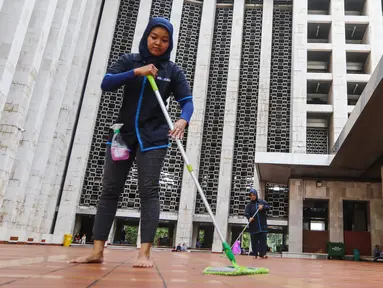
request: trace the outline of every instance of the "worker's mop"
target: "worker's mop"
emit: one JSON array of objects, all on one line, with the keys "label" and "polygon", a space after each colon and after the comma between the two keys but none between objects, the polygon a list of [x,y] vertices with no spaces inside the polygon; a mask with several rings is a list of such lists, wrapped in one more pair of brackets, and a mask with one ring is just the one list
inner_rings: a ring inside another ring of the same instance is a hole
[{"label": "worker's mop", "polygon": [[[242,235],[248,227],[250,223],[249,221],[237,238],[233,243],[231,247],[231,249],[234,253],[233,248],[236,243],[242,236]],[[251,218],[255,218],[255,217],[259,211],[259,209],[257,209],[257,210]],[[224,255],[221,256],[225,257]]]},{"label": "worker's mop", "polygon": [[[240,275],[259,274],[263,274],[268,273],[268,270],[264,268],[251,268],[240,266],[236,263],[236,260],[230,246],[225,240],[216,222],[215,218],[206,198],[200,185],[197,178],[193,172],[193,168],[188,159],[182,144],[180,140],[176,139],[177,146],[181,153],[187,169],[191,176],[196,186],[200,196],[204,204],[216,230],[222,242],[223,249],[227,257],[231,262],[232,266],[217,268],[209,267],[204,270],[204,274],[229,275]],[[151,76],[147,76],[153,90],[164,115],[171,130],[173,130],[174,126],[172,122],[162,98],[160,94],[154,78]]]}]

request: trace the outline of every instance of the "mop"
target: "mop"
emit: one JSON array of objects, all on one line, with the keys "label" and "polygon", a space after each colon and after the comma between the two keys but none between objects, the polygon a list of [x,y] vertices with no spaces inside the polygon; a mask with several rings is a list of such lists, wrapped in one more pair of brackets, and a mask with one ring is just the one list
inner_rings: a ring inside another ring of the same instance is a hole
[{"label": "mop", "polygon": [[[240,239],[242,235],[248,227],[250,223],[249,221],[237,238],[233,243],[231,247],[231,250],[233,250],[233,248],[236,242]],[[255,217],[257,214],[259,210],[259,207],[257,210],[251,218],[255,218]]]},{"label": "mop", "polygon": [[[225,240],[216,222],[215,218],[207,200],[197,178],[193,172],[194,171],[188,159],[182,144],[180,140],[176,139],[177,146],[181,153],[186,167],[192,178],[196,186],[200,196],[206,208],[208,213],[219,236],[222,242],[224,252],[233,266],[229,266],[220,268],[207,267],[204,271],[205,274],[226,275],[243,275],[260,274],[264,274],[268,273],[268,270],[264,268],[251,268],[240,266],[236,263],[236,260],[229,244]],[[159,92],[157,85],[153,76],[149,75],[147,77],[153,90],[159,104],[164,115],[171,130],[173,130],[174,126],[172,122],[162,98]]]}]

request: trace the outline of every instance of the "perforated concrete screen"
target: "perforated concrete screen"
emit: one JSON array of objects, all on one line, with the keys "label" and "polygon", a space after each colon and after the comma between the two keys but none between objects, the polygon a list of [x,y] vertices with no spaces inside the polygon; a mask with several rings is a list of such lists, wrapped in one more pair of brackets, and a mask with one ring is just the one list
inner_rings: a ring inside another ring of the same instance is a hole
[{"label": "perforated concrete screen", "polygon": [[[271,72],[268,129],[268,141],[267,148],[268,152],[289,152],[290,130],[290,120],[291,76],[291,57],[292,35],[292,6],[280,7],[275,5],[273,19]],[[276,0],[274,3],[288,4],[289,1]]]},{"label": "perforated concrete screen", "polygon": [[[115,122],[122,103],[123,89],[119,89],[118,91],[114,92],[103,93],[101,97],[93,138],[89,156],[87,168],[84,181],[83,190],[80,201],[80,205],[87,206],[96,206],[101,193],[103,168],[106,148],[106,142],[109,131],[109,127]],[[135,27],[140,1],[132,0],[122,0],[119,11],[115,30],[113,43],[109,57],[109,66],[116,61],[122,54],[130,51],[134,35]],[[130,179],[126,185],[133,185],[136,190],[136,183],[132,183]],[[134,166],[131,173],[136,175],[136,170]],[[128,206],[133,207],[134,201]],[[126,203],[125,207],[129,205]]]},{"label": "perforated concrete screen", "polygon": [[263,2],[263,0],[246,0],[245,3],[246,4],[262,4]]},{"label": "perforated concrete screen", "polygon": [[233,4],[234,1],[232,0],[217,0],[216,3],[219,4]]},{"label": "perforated concrete screen", "polygon": [[230,205],[230,215],[243,215],[245,207],[248,201],[248,192],[247,188],[253,184],[254,174],[254,156],[256,145],[257,108],[258,98],[260,54],[261,45],[262,17],[263,11],[261,6],[254,9],[250,8],[245,10],[244,28],[243,39],[239,93],[237,111],[235,142],[233,162],[232,183]]},{"label": "perforated concrete screen", "polygon": [[272,184],[266,183],[265,190],[265,199],[271,207],[268,211],[267,215],[269,217],[281,219],[287,219],[288,217],[288,202],[289,190],[287,186],[277,186]]},{"label": "perforated concrete screen", "polygon": [[[193,86],[194,74],[198,43],[202,10],[202,6],[185,2],[183,7],[180,31],[176,59],[176,63],[182,68],[192,88]],[[173,141],[164,162],[160,184],[160,196],[161,210],[164,211],[178,212],[179,203],[181,190],[184,165],[181,155],[178,151],[177,144]],[[170,101],[170,105],[168,110],[171,117],[174,120],[178,119],[181,112],[179,105],[172,97]],[[187,134],[185,132],[183,143],[186,149]],[[137,193],[135,197],[139,197]]]},{"label": "perforated concrete screen", "polygon": [[170,20],[170,17],[172,5],[173,0],[153,0],[150,14],[150,18],[157,17],[163,17],[169,20]]},{"label": "perforated concrete screen", "polygon": [[316,127],[307,127],[307,135],[306,142],[307,144],[306,149],[306,153],[309,154],[328,154],[328,128]]},{"label": "perforated concrete screen", "polygon": [[[218,185],[220,164],[221,152],[221,145],[223,128],[225,105],[230,46],[233,8],[217,8],[216,13],[210,69],[204,125],[202,148],[201,154],[199,176],[199,180],[214,213],[216,206],[216,200]],[[199,195],[197,197],[195,213],[205,213],[205,207]]]}]

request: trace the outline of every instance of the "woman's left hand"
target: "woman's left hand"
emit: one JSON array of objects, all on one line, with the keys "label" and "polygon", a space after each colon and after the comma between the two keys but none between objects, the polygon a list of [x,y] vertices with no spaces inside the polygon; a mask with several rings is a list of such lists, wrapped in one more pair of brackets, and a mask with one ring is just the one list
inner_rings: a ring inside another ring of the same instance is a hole
[{"label": "woman's left hand", "polygon": [[184,132],[187,125],[187,124],[186,120],[182,119],[179,119],[174,125],[174,129],[169,131],[169,136],[170,136],[174,139],[178,139],[182,140],[183,136],[184,136]]}]

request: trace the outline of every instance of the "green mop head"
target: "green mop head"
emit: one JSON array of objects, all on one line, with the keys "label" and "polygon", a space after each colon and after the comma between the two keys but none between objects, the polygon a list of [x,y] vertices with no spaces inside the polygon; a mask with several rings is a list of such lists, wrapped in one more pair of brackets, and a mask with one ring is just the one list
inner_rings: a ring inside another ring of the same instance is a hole
[{"label": "green mop head", "polygon": [[232,266],[228,266],[226,267],[208,267],[204,270],[203,274],[213,275],[234,276],[248,275],[261,274],[268,274],[269,270],[265,268],[253,268],[241,266],[236,267]]},{"label": "green mop head", "polygon": [[227,257],[231,262],[233,266],[222,267],[216,268],[212,267],[208,267],[204,270],[204,274],[216,275],[235,276],[245,275],[262,274],[268,274],[269,270],[265,268],[250,268],[242,266],[239,266],[236,262],[236,260],[234,254],[231,249],[231,248],[227,242],[223,242],[223,249]]}]

